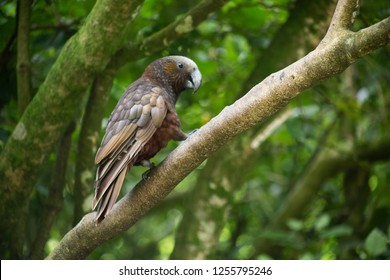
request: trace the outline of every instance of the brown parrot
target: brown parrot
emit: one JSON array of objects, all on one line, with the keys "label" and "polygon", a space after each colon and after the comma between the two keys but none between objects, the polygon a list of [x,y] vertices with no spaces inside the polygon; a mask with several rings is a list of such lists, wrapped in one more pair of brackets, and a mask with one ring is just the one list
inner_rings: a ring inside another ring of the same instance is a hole
[{"label": "brown parrot", "polygon": [[187,136],[180,128],[180,121],[175,109],[175,104],[180,93],[187,88],[195,91],[200,87],[202,76],[197,66],[191,59],[181,56],[168,56],[152,62],[145,70],[142,76],[128,87],[121,98],[110,116],[101,145],[97,152],[95,160],[97,167],[95,183],[95,194],[93,202],[93,210],[98,206],[96,219],[98,223],[104,219],[110,211],[115,203],[120,192],[126,174],[133,165],[141,165],[150,168],[154,165],[148,161],[172,139],[179,141],[185,140]]}]

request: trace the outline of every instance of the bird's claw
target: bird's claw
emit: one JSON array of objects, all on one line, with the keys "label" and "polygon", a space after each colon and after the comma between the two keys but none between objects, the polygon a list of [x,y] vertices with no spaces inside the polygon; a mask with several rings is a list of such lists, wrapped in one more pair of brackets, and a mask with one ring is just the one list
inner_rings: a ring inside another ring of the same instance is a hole
[{"label": "bird's claw", "polygon": [[155,164],[147,160],[145,160],[141,162],[141,165],[145,167],[146,167],[150,168],[142,174],[142,179],[146,181],[147,180],[149,179],[149,174],[152,170],[153,169],[155,168]]},{"label": "bird's claw", "polygon": [[146,167],[150,169],[151,169],[155,167],[155,164],[154,163],[149,161],[150,160],[142,160],[139,165],[144,166],[142,167]]}]

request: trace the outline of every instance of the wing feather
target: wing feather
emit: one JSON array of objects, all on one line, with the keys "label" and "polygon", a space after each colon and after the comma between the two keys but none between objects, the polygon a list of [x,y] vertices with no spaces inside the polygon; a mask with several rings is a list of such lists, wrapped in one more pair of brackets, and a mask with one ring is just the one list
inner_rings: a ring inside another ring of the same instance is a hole
[{"label": "wing feather", "polygon": [[99,163],[110,154],[118,150],[118,149],[126,140],[131,139],[138,127],[135,123],[131,123],[127,126],[126,126],[109,140],[104,146],[100,147],[96,155],[95,159],[95,163],[98,164]]},{"label": "wing feather", "polygon": [[95,159],[96,164],[98,165],[95,183],[95,196],[93,202],[93,210],[99,205],[96,221],[100,222],[107,215],[115,203],[121,188],[127,171],[136,161],[138,156],[145,145],[153,136],[156,131],[161,125],[167,113],[167,105],[162,96],[163,89],[159,87],[153,86],[146,82],[142,83],[138,81],[139,85],[134,85],[130,86],[121,99],[111,115],[107,126],[106,133],[102,141],[102,144],[97,153]]}]

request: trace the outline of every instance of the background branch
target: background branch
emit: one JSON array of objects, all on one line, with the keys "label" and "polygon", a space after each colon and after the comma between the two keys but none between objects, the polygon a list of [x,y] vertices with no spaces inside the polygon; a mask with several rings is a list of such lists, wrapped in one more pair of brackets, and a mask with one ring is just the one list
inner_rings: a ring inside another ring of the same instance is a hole
[{"label": "background branch", "polygon": [[69,125],[62,138],[57,149],[57,157],[55,165],[53,169],[49,191],[49,193],[43,213],[40,220],[40,224],[33,244],[30,256],[31,259],[42,259],[44,255],[44,247],[49,237],[49,233],[58,213],[62,209],[63,201],[63,192],[66,182],[66,176],[68,159],[71,145],[71,140],[72,134],[75,128],[75,123],[73,120]]},{"label": "background branch", "polygon": [[[263,231],[268,231],[281,230],[286,229],[288,220],[293,218],[297,218],[301,217],[308,203],[318,192],[318,191],[328,179],[342,172],[347,172],[358,167],[362,161],[368,161],[372,163],[379,160],[386,160],[390,159],[390,152],[384,152],[390,149],[390,138],[376,143],[366,143],[362,144],[357,148],[357,152],[350,146],[348,150],[339,150],[329,147],[322,148],[311,160],[307,165],[307,169],[304,170],[297,181],[292,188],[284,202],[281,205],[270,223]],[[272,240],[261,235],[257,240],[253,256],[260,254],[266,254],[270,253],[274,246]],[[354,180],[348,180],[349,189],[358,184],[353,184]],[[382,151],[380,158],[376,157],[378,151]],[[362,212],[357,212],[360,217]],[[355,179],[359,178],[355,175]]]},{"label": "background branch", "polygon": [[112,68],[120,68],[125,64],[155,53],[167,47],[172,43],[190,32],[203,21],[212,13],[217,11],[225,4],[229,2],[229,0],[204,0],[186,13],[170,24],[157,32],[147,37],[137,44],[129,44],[118,51],[112,59],[110,64]]},{"label": "background branch", "polygon": [[85,112],[82,119],[81,129],[77,149],[77,157],[75,173],[74,196],[74,202],[73,225],[76,225],[80,220],[84,214],[83,205],[86,196],[90,193],[91,187],[94,183],[94,175],[92,171],[93,170],[95,154],[99,143],[100,137],[99,130],[100,132],[101,123],[112,85],[115,72],[108,66],[103,72],[96,77],[91,88],[90,93]]},{"label": "background branch", "polygon": [[[161,49],[161,40],[164,46],[167,47],[180,36],[183,34],[189,33],[191,31],[200,23],[206,18],[208,17],[210,13],[217,10],[229,1],[227,0],[203,0],[186,14],[181,17],[177,20],[160,31],[145,39],[140,47],[141,50],[147,55],[155,52],[159,49]],[[164,41],[160,39],[164,37]]]},{"label": "background branch", "polygon": [[30,67],[29,38],[29,30],[31,15],[31,0],[18,0],[18,18],[17,41],[17,71],[18,107],[20,115],[22,114],[29,103],[31,99],[30,86]]}]

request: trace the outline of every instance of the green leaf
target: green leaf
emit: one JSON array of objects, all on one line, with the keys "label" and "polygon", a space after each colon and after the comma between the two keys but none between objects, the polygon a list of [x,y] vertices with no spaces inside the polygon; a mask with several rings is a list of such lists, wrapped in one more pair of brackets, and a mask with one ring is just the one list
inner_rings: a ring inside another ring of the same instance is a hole
[{"label": "green leaf", "polygon": [[387,250],[387,239],[384,233],[378,229],[374,228],[370,233],[366,239],[365,242],[364,246],[368,254],[373,257],[379,256]]},{"label": "green leaf", "polygon": [[303,226],[303,221],[295,219],[289,219],[287,222],[287,226],[291,229],[295,231],[299,231],[302,230]]},{"label": "green leaf", "polygon": [[348,236],[352,234],[353,231],[352,228],[346,225],[340,225],[331,228],[323,233],[322,236],[324,238],[335,237],[335,238],[344,236]]},{"label": "green leaf", "polygon": [[316,231],[320,231],[324,229],[329,225],[330,221],[330,215],[328,214],[323,214],[316,220],[314,226]]}]

